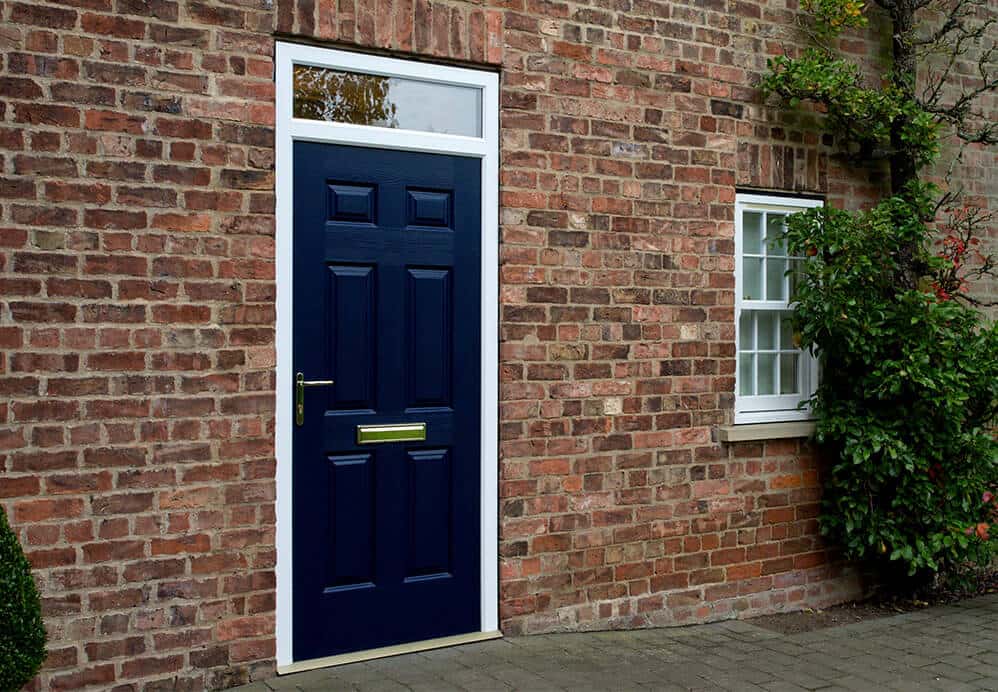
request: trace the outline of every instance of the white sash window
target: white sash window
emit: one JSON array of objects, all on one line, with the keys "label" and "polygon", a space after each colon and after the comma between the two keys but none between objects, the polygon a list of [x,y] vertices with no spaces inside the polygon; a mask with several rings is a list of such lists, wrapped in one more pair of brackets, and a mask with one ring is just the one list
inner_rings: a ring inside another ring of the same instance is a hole
[{"label": "white sash window", "polygon": [[735,307],[737,364],[736,375],[735,423],[757,423],[805,420],[811,417],[808,409],[799,406],[815,392],[818,376],[816,359],[808,352],[801,349],[791,322],[791,303],[796,272],[805,258],[790,256],[783,240],[786,216],[822,204],[821,200],[748,194],[739,194],[736,198],[735,243],[736,267],[736,296]]}]

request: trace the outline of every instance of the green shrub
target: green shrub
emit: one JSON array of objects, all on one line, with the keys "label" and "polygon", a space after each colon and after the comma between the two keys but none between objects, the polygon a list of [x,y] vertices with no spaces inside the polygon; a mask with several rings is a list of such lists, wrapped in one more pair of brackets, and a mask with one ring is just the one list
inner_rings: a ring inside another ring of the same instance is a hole
[{"label": "green shrub", "polygon": [[19,689],[35,676],[45,657],[46,635],[41,616],[41,610],[38,592],[30,571],[30,566],[3,511],[0,507],[0,691],[7,692]]},{"label": "green shrub", "polygon": [[931,252],[932,230],[922,220],[931,217],[927,192],[916,188],[860,214],[825,208],[794,215],[788,222],[788,244],[794,254],[809,257],[797,280],[795,318],[802,345],[817,351],[823,375],[812,405],[817,419],[817,439],[827,450],[833,466],[826,481],[821,531],[844,547],[849,557],[894,561],[912,575],[989,562],[997,542],[989,536],[998,492],[998,449],[993,428],[998,402],[998,327],[984,323],[981,312],[953,297],[953,265],[972,254],[965,237],[950,234],[940,255]]}]

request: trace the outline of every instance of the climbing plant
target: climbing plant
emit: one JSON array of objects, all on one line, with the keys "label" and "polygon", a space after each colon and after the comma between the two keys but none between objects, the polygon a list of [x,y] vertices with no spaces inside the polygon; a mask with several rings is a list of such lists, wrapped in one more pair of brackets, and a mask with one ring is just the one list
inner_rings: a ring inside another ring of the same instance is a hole
[{"label": "climbing plant", "polygon": [[[998,538],[991,525],[998,519],[998,447],[994,427],[998,406],[998,327],[986,320],[973,287],[978,279],[994,275],[995,259],[981,248],[994,221],[988,211],[964,205],[959,189],[947,181],[938,187],[923,182],[923,173],[937,170],[944,149],[958,162],[966,148],[998,144],[998,125],[986,101],[998,88],[998,54],[994,0],[876,0],[871,7],[858,0],[804,0],[812,46],[801,53],[772,58],[761,88],[793,108],[814,104],[846,157],[872,164],[882,162],[890,177],[890,192],[871,209],[859,213],[823,207],[795,215],[788,221],[787,242],[793,254],[808,257],[795,284],[795,318],[802,345],[818,353],[823,376],[811,404],[816,417],[817,437],[831,460],[823,502],[822,531],[852,558],[870,559],[887,568],[900,566],[907,575],[926,575],[991,561]],[[870,29],[885,25],[891,36],[891,54],[878,74],[837,49],[843,32]]]}]

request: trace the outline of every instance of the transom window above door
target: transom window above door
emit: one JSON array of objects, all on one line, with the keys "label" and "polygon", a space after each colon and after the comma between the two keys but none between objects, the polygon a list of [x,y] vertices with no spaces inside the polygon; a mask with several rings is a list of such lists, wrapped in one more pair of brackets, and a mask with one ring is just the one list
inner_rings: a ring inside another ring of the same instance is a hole
[{"label": "transom window above door", "polygon": [[784,239],[786,219],[790,214],[823,204],[820,200],[759,195],[739,194],[736,199],[736,297],[735,306],[737,362],[736,379],[735,423],[761,423],[808,419],[811,411],[800,406],[814,394],[818,375],[816,358],[809,352],[801,349],[792,325],[792,305],[796,273],[805,258],[789,256]]},{"label": "transom window above door", "polygon": [[472,86],[295,64],[293,71],[293,114],[294,118],[473,137],[482,137],[482,89]]}]

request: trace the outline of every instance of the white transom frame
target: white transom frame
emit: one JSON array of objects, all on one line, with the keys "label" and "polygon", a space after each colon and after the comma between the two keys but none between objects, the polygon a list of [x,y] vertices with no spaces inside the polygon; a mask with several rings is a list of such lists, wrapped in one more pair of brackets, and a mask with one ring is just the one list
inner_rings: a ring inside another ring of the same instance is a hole
[{"label": "white transom frame", "polygon": [[740,318],[743,309],[788,309],[788,304],[782,302],[758,300],[742,300],[742,284],[743,276],[742,229],[743,211],[777,212],[790,214],[825,205],[821,199],[814,198],[742,193],[737,193],[735,207],[735,313],[734,317],[736,354],[735,375],[735,399],[734,424],[764,423],[808,420],[814,417],[808,408],[796,408],[799,402],[810,397],[818,381],[818,362],[810,353],[802,350],[800,368],[805,369],[804,378],[809,384],[809,390],[799,395],[762,395],[740,396],[739,368]]},{"label": "white transom frame", "polygon": [[[292,498],[293,374],[292,370],[293,202],[293,141],[306,141],[480,158],[482,167],[481,204],[481,469],[480,500],[481,632],[498,632],[498,229],[499,79],[497,73],[283,42],[277,42],[275,60],[276,102],[275,145],[276,195],[276,421],[275,442],[276,470],[276,654],[278,670],[293,664],[292,527]],[[482,137],[473,137],[293,118],[293,66],[302,65],[478,88],[482,95]]]}]

